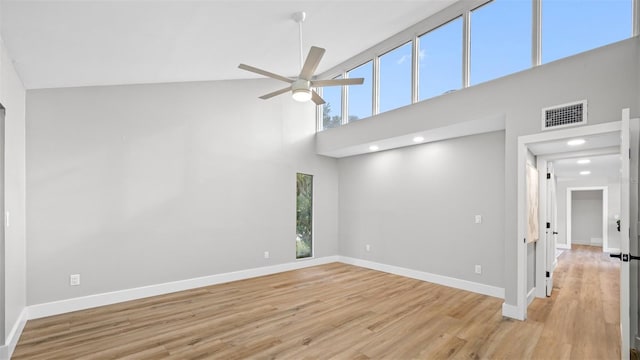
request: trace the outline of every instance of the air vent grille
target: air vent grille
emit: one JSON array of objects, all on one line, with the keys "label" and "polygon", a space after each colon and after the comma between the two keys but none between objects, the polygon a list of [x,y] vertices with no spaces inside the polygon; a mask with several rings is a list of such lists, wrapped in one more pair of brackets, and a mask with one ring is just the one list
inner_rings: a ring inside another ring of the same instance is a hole
[{"label": "air vent grille", "polygon": [[563,127],[573,126],[587,123],[587,104],[586,100],[542,109],[542,130],[555,129]]}]

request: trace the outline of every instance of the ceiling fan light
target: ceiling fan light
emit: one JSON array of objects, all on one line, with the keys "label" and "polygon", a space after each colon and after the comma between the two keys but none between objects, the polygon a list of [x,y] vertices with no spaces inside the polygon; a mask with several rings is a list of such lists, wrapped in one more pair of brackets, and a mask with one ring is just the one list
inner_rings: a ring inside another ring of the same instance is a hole
[{"label": "ceiling fan light", "polygon": [[297,101],[300,102],[304,102],[309,101],[312,97],[311,90],[309,89],[305,89],[299,88],[301,89],[294,89],[292,92],[292,98]]}]

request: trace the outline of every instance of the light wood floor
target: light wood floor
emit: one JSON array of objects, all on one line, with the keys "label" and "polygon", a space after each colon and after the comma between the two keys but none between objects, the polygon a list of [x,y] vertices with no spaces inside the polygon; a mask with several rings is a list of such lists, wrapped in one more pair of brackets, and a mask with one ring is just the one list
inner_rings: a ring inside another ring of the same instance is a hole
[{"label": "light wood floor", "polygon": [[359,359],[378,358],[399,359],[422,358],[435,359],[446,358],[467,359],[482,358],[527,359],[619,359],[618,290],[618,265],[595,248],[576,246],[574,250],[563,253],[556,274],[556,287],[551,298],[534,300],[529,309],[529,320],[522,322],[501,317],[502,300],[370,270],[337,263],[145,299],[30,321],[26,326],[12,359],[169,359],[312,358]]}]

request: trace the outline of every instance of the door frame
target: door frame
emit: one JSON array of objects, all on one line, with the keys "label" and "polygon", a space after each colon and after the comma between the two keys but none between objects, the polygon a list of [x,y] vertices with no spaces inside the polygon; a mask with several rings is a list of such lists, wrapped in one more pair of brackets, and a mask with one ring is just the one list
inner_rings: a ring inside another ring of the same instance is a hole
[{"label": "door frame", "polygon": [[602,251],[605,252],[619,251],[619,249],[612,249],[608,247],[608,186],[586,186],[584,187],[568,187],[566,191],[566,210],[565,214],[566,218],[566,236],[567,246],[570,250],[572,243],[572,193],[575,191],[581,191],[602,190]]},{"label": "door frame", "polygon": [[518,136],[518,145],[517,154],[518,158],[517,171],[517,237],[517,254],[516,259],[517,265],[516,292],[516,304],[514,318],[524,321],[527,317],[527,309],[528,305],[527,296],[527,250],[526,235],[527,231],[526,220],[527,209],[526,208],[526,192],[525,175],[527,160],[527,154],[529,145],[536,143],[549,141],[560,140],[568,138],[621,131],[622,125],[622,121],[614,121],[595,125],[582,126],[574,128],[568,128],[522,136]]}]

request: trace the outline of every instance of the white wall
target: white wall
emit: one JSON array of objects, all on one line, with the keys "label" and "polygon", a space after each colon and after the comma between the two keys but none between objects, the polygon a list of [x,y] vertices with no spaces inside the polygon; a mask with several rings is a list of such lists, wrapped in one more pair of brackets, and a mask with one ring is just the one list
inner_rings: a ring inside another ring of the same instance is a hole
[{"label": "white wall", "polygon": [[612,249],[618,249],[620,245],[620,234],[617,229],[615,214],[620,214],[620,186],[619,182],[604,178],[587,179],[582,180],[570,180],[558,179],[557,187],[558,207],[558,229],[557,244],[566,246],[567,226],[566,204],[567,190],[568,187],[581,187],[604,186],[608,186],[608,218],[607,223],[608,243],[608,247]]},{"label": "white wall", "polygon": [[[338,254],[338,180],[336,160],[314,154],[315,108],[311,103],[299,104],[286,95],[265,102],[256,97],[274,88],[270,80],[248,80],[151,85],[74,88],[28,91],[27,147],[28,289],[28,305],[269,265],[295,261],[295,172],[314,174],[314,226],[315,256],[320,257]],[[69,287],[69,274],[81,273],[81,286]],[[263,251],[270,251],[270,259],[263,259]]]},{"label": "white wall", "polygon": [[[586,190],[584,191],[572,191],[571,217],[572,231],[571,238],[572,244],[591,245],[602,245],[603,233],[602,223],[603,209],[603,190]],[[593,239],[600,239],[598,242]]]},{"label": "white wall", "polygon": [[[539,133],[541,129],[541,108],[583,99],[589,100],[589,125],[620,120],[622,108],[630,108],[632,118],[640,115],[638,99],[639,89],[638,52],[640,45],[640,39],[636,37],[489,82],[481,84],[375,116],[369,119],[319,133],[317,149],[321,154],[357,146],[366,148],[366,144],[387,138],[397,137],[418,132],[435,131],[451,125],[467,123],[480,119],[494,118],[502,115],[505,119],[505,198],[504,209],[506,222],[504,232],[492,235],[502,238],[502,249],[494,248],[495,252],[504,251],[504,273],[506,296],[506,303],[512,305],[516,304],[517,245],[522,239],[517,230],[517,136]],[[352,240],[340,238],[342,242]]]},{"label": "white wall", "polygon": [[[504,132],[495,132],[346,158],[339,160],[340,184],[340,254],[348,256],[480,283],[503,288],[503,257],[501,232],[504,226],[503,200],[504,172]],[[474,264],[482,265],[482,275],[474,274]],[[482,224],[475,224],[475,215],[482,215]],[[366,244],[370,244],[371,252],[365,250]]]},{"label": "white wall", "polygon": [[8,343],[6,337],[11,335],[11,330],[15,327],[26,304],[26,260],[25,243],[26,239],[25,204],[25,90],[4,48],[0,46],[0,102],[6,108],[5,127],[5,210],[10,213],[10,224],[5,230],[2,267],[4,274],[4,320],[2,328],[4,332],[4,344]]}]

